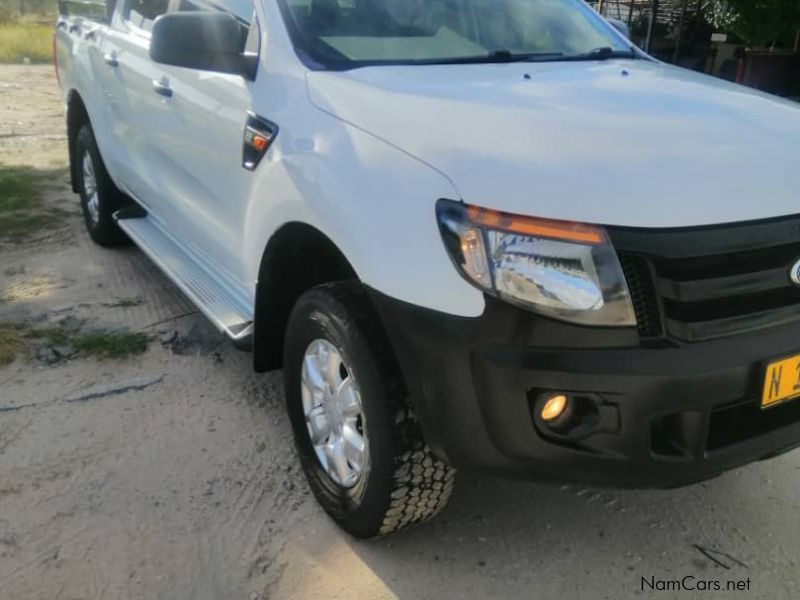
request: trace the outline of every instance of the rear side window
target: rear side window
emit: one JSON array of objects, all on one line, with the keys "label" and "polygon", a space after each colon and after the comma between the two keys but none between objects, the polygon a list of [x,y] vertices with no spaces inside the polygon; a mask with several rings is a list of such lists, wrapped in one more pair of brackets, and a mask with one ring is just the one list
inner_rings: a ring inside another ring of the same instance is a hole
[{"label": "rear side window", "polygon": [[111,5],[110,10],[106,2],[101,0],[97,1],[75,0],[60,0],[58,4],[60,16],[81,17],[92,21],[101,22],[105,22],[107,18],[113,11],[113,0],[108,0]]},{"label": "rear side window", "polygon": [[251,27],[251,24],[255,23],[254,8],[252,0],[169,0],[169,12],[205,11],[224,12],[232,15],[238,20],[241,30],[242,50],[249,52],[258,52],[258,26]]},{"label": "rear side window", "polygon": [[129,0],[126,11],[126,18],[129,23],[138,28],[145,31],[151,31],[154,22],[157,17],[168,12],[169,0]]},{"label": "rear side window", "polygon": [[197,11],[197,10],[212,11],[218,11],[230,13],[243,23],[249,25],[254,11],[252,0],[173,0],[170,5],[170,12]]},{"label": "rear side window", "polygon": [[128,0],[125,15],[126,20],[132,25],[146,32],[150,32],[156,19],[160,16],[167,13],[197,11],[227,12],[237,18],[242,28],[242,39],[243,47],[248,37],[251,23],[254,19],[254,8],[252,0]]}]

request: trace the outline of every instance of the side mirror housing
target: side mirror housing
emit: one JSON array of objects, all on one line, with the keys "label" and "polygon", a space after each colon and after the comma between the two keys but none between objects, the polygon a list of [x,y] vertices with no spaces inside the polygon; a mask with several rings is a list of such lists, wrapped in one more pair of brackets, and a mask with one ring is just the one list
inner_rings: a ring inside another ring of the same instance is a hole
[{"label": "side mirror housing", "polygon": [[617,19],[608,18],[608,20],[611,24],[613,26],[628,39],[630,39],[630,29],[627,23],[621,20]]},{"label": "side mirror housing", "polygon": [[236,74],[252,81],[255,77],[258,61],[257,55],[243,53],[246,32],[232,15],[221,12],[192,11],[186,12],[168,13],[157,18],[153,26],[150,47],[150,58],[157,63],[208,71]]}]

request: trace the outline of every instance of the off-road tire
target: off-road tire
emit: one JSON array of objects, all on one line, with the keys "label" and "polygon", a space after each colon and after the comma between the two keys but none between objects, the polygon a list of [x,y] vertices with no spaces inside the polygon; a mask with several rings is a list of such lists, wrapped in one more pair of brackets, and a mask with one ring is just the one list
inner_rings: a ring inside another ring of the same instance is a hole
[{"label": "off-road tire", "polygon": [[[323,508],[340,527],[360,539],[383,536],[428,520],[440,512],[447,502],[453,489],[455,471],[435,457],[425,443],[408,402],[395,357],[376,312],[361,284],[348,281],[322,285],[311,289],[298,300],[289,319],[284,354],[285,397],[300,460],[312,491]],[[303,411],[301,391],[302,360],[310,342],[321,338],[327,340],[337,348],[358,383],[369,451],[369,465],[356,486],[350,489],[337,485],[323,468],[314,450],[307,428]]]},{"label": "off-road tire", "polygon": [[[105,247],[111,247],[129,244],[130,240],[118,226],[112,215],[131,201],[115,186],[107,171],[99,151],[91,126],[86,122],[79,130],[74,141],[74,160],[78,161],[75,171],[76,181],[85,223],[89,235],[94,242]],[[99,202],[99,212],[97,220],[93,219],[90,213],[82,163],[87,151],[91,157]]]}]

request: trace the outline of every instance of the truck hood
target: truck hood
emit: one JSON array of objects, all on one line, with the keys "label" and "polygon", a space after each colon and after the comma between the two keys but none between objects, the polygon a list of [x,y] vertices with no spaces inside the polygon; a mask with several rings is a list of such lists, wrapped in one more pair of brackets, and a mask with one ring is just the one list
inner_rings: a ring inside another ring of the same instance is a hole
[{"label": "truck hood", "polygon": [[800,213],[800,105],[705,76],[644,60],[559,63],[371,67],[344,72],[310,72],[306,78],[311,101],[320,109],[372,134],[425,162],[449,178],[462,200],[489,208],[550,218],[636,227],[680,227],[749,220]]}]

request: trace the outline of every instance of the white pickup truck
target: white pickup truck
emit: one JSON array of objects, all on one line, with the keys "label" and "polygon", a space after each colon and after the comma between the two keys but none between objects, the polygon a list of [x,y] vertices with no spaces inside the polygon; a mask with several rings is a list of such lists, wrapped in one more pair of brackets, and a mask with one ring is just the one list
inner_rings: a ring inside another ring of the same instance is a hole
[{"label": "white pickup truck", "polygon": [[109,0],[102,6],[64,0],[53,49],[66,109],[73,189],[79,194],[89,234],[101,246],[135,242],[235,344],[252,351],[256,371],[284,368],[286,402],[300,459],[315,497],[338,524],[360,538],[389,533],[434,516],[448,500],[456,468],[611,486],[670,487],[696,481],[800,446],[800,326],[800,112],[797,105],[654,61],[580,0]]}]

